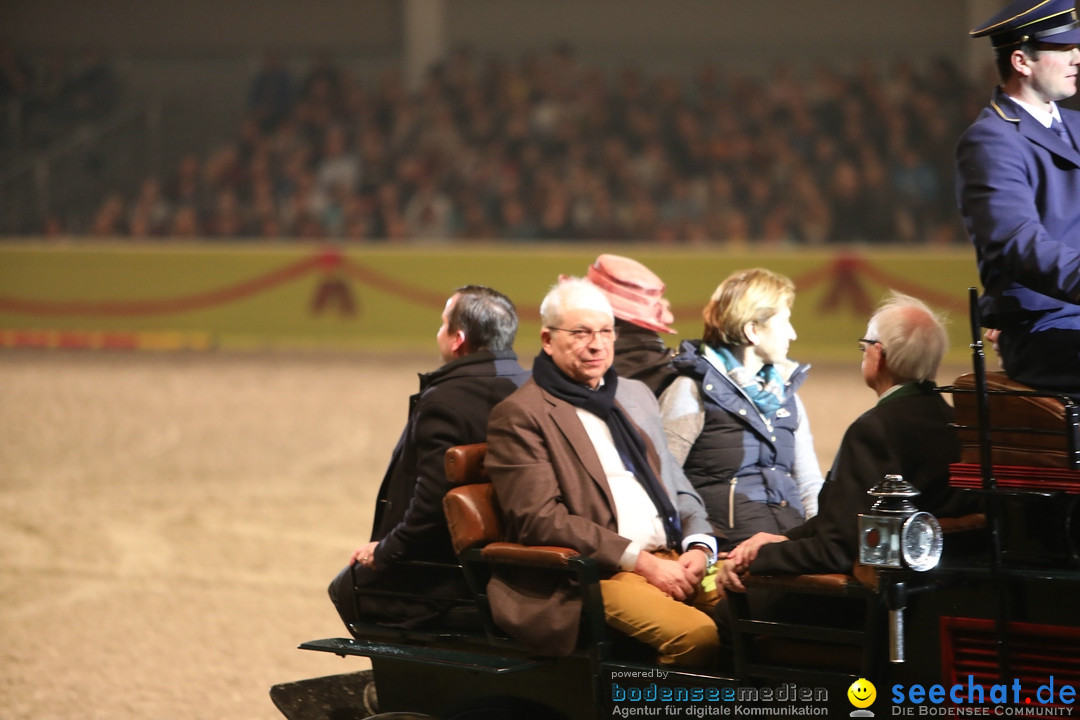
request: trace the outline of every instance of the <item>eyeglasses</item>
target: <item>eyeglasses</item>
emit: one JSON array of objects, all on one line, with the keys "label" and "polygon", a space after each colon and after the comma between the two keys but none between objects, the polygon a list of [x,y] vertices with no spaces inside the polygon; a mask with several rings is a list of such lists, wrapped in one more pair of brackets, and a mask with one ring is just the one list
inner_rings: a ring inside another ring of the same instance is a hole
[{"label": "eyeglasses", "polygon": [[581,346],[590,344],[594,337],[605,343],[612,343],[617,339],[618,333],[617,329],[613,327],[609,327],[593,330],[582,328],[575,328],[571,329],[548,326],[549,330],[565,332],[570,336],[572,344],[576,346]]},{"label": "eyeglasses", "polygon": [[859,338],[859,346],[860,352],[865,352],[868,346],[876,344],[882,346],[882,352],[884,352],[884,348],[881,341],[864,338]]}]

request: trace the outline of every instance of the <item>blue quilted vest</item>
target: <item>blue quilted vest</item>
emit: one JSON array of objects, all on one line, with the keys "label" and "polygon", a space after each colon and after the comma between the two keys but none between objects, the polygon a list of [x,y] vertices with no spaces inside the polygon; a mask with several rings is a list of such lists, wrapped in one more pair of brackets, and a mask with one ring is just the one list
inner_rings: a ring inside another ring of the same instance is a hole
[{"label": "blue quilted vest", "polygon": [[698,383],[705,410],[704,426],[684,463],[684,472],[701,494],[716,496],[721,484],[755,502],[771,504],[787,504],[805,516],[798,486],[792,475],[794,460],[794,434],[800,420],[794,392],[805,382],[808,366],[801,365],[793,372],[786,385],[786,401],[771,420],[764,418],[753,403],[729,378],[714,367],[700,352],[700,341],[684,341],[675,362],[680,374],[694,378]]}]

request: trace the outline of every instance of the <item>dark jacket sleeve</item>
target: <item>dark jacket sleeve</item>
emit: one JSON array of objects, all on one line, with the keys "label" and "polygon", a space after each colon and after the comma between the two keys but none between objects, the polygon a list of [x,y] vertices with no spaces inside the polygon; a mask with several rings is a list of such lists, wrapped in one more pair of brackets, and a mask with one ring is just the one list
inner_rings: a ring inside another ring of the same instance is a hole
[{"label": "dark jacket sleeve", "polygon": [[890,450],[885,431],[873,413],[867,413],[854,422],[845,433],[832,468],[822,490],[819,505],[819,515],[788,533],[789,540],[762,546],[749,571],[758,574],[769,574],[837,572],[850,572],[854,564],[858,540],[858,514],[869,509],[872,499],[865,491],[882,479],[887,472],[896,472],[898,465]]},{"label": "dark jacket sleeve", "polygon": [[[381,541],[375,552],[375,566],[382,570],[394,563],[408,558],[410,549],[422,547],[425,540],[435,534],[445,535],[447,531],[442,502],[448,488],[444,468],[445,453],[450,447],[467,442],[472,437],[483,437],[483,425],[486,421],[486,416],[474,421],[463,412],[453,393],[436,390],[420,398],[414,415],[410,447],[416,449],[414,483],[407,508],[400,522],[392,528]],[[479,429],[470,429],[475,423]]]}]

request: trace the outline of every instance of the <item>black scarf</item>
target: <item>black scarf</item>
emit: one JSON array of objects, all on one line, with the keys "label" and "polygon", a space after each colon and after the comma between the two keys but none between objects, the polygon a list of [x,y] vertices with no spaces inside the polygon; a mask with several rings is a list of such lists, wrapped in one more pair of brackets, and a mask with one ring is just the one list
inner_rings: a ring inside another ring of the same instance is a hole
[{"label": "black scarf", "polygon": [[533,379],[542,389],[577,408],[583,409],[603,419],[611,433],[617,450],[626,468],[646,490],[663,522],[669,546],[678,549],[682,541],[681,521],[666,492],[654,474],[648,461],[645,442],[631,422],[615,403],[615,399],[618,377],[614,368],[610,368],[604,376],[602,385],[595,390],[572,380],[560,370],[546,352],[541,351],[534,362],[532,372]]}]

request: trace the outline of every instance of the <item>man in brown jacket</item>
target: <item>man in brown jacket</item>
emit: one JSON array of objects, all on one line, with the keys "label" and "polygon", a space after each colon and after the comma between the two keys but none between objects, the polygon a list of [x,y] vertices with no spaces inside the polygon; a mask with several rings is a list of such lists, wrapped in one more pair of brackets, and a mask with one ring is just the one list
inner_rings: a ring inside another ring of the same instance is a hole
[{"label": "man in brown jacket", "polygon": [[[710,617],[691,605],[716,548],[707,523],[683,504],[684,498],[661,482],[657,451],[614,398],[619,379],[612,366],[615,331],[611,306],[604,294],[585,280],[569,278],[553,288],[541,306],[543,349],[534,362],[532,379],[491,411],[486,466],[504,515],[508,539],[526,544],[565,546],[596,559],[605,577],[600,584],[608,625],[653,647],[664,665],[704,667],[714,663],[720,640]],[[498,624],[539,654],[562,655],[572,651],[577,638],[582,600],[568,583],[549,581],[539,574],[496,575],[487,587],[492,610]]]}]

